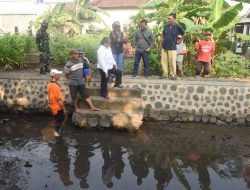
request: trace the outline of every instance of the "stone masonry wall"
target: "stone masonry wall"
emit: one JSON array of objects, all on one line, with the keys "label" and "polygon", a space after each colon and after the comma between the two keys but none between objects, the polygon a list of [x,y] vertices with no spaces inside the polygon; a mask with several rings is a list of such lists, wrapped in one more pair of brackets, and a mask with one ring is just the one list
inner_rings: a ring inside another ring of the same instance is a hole
[{"label": "stone masonry wall", "polygon": [[[126,77],[123,81],[124,86],[131,88],[140,88],[142,92],[142,98],[144,109],[144,116],[148,118],[152,118],[156,120],[164,120],[208,122],[212,123],[223,124],[227,123],[234,124],[248,125],[250,122],[250,83],[242,81],[236,81],[196,80],[176,80],[178,81],[151,79],[150,80],[140,79],[131,79]],[[0,77],[0,111],[3,112],[13,111],[30,112],[48,112],[47,87],[49,80],[49,76],[23,75],[16,76],[12,74],[3,73]],[[68,81],[64,77],[60,82],[66,101],[70,101],[70,98],[68,88]],[[97,87],[99,86],[99,79],[94,79],[91,85]]]},{"label": "stone masonry wall", "polygon": [[139,84],[128,83],[127,86],[132,87],[141,88],[142,94],[143,105],[145,109],[144,116],[160,120],[191,121],[216,123],[219,125],[228,123],[238,125],[236,124],[246,125],[250,124],[250,82],[231,81],[205,80],[181,80],[177,81],[163,80],[145,80],[136,81]]}]

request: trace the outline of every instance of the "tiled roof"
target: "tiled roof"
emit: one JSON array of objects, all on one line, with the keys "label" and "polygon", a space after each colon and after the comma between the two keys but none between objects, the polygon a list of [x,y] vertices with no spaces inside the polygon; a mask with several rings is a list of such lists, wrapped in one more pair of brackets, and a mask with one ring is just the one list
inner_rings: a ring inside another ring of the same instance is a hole
[{"label": "tiled roof", "polygon": [[136,8],[140,6],[149,1],[150,0],[91,0],[91,5],[94,6],[98,7],[99,8]]}]

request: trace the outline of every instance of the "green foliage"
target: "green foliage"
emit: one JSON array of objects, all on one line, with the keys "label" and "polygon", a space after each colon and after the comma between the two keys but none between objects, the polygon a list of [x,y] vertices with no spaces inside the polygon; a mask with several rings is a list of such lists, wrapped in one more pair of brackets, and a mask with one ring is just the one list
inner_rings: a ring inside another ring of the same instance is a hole
[{"label": "green foliage", "polygon": [[[150,75],[156,75],[160,76],[162,74],[161,63],[161,56],[159,52],[156,49],[152,49],[150,54],[149,55],[149,71]],[[130,58],[125,58],[124,63],[124,72],[122,73],[132,75],[133,70],[134,66],[134,57],[128,57]],[[139,75],[142,74],[143,74],[143,63],[140,63],[139,68]]]},{"label": "green foliage", "polygon": [[[195,76],[196,58],[196,53],[193,41],[198,35],[200,40],[204,38],[203,32],[208,30],[213,31],[213,34],[216,45],[216,50],[214,58],[216,60],[222,55],[229,49],[235,51],[235,44],[227,41],[228,37],[227,33],[228,29],[232,28],[239,20],[238,14],[243,8],[242,2],[230,7],[226,6],[224,0],[210,0],[212,1],[202,0],[191,1],[183,0],[151,0],[144,4],[142,8],[153,8],[156,10],[152,13],[146,14],[142,11],[132,19],[133,23],[129,25],[132,26],[134,25],[136,20],[140,19],[145,18],[156,23],[155,27],[152,29],[155,36],[157,46],[160,39],[162,32],[163,27],[167,21],[167,17],[169,13],[174,12],[177,14],[177,22],[186,30],[185,41],[186,44],[189,49],[187,55],[184,60],[184,72],[185,76]],[[151,74],[159,74],[160,68],[160,57],[157,52],[152,51],[150,56],[152,68]],[[245,44],[243,48],[243,54],[247,46]],[[225,42],[228,45],[225,48]],[[247,38],[247,36],[243,36],[243,37]]]},{"label": "green foliage", "polygon": [[230,51],[225,52],[227,53],[221,55],[214,63],[212,69],[212,73],[213,73],[218,77],[237,77],[241,78],[248,77],[250,76],[250,73],[248,68],[250,67],[250,61],[245,58],[245,57],[237,55]]},{"label": "green foliage", "polygon": [[188,46],[188,51],[186,56],[184,56],[183,69],[184,75],[188,77],[195,76],[196,69],[197,53],[195,49],[195,46],[193,45],[189,47]]},{"label": "green foliage", "polygon": [[[106,31],[105,33],[99,34],[90,34],[86,35],[79,39],[79,41],[78,47],[82,47],[85,51],[86,57],[91,61],[89,62],[96,63],[97,61],[97,51],[100,45],[100,43],[103,37],[108,36],[108,34]],[[76,39],[77,40],[78,42],[78,39]]]},{"label": "green foliage", "polygon": [[160,76],[162,74],[161,59],[161,55],[157,49],[152,49],[149,55],[149,62],[150,74],[152,75],[156,75]]},{"label": "green foliage", "polygon": [[24,66],[23,61],[27,55],[31,52],[35,50],[35,40],[33,36],[21,35],[17,35],[7,33],[0,37],[0,64],[4,69],[5,70],[11,70],[14,68],[23,68]]},{"label": "green foliage", "polygon": [[134,16],[130,17],[131,21],[128,28],[128,32],[127,30],[126,32],[128,36],[128,40],[131,42],[133,42],[134,35],[136,31],[137,30],[139,29],[140,21],[143,19],[147,19],[146,15],[143,9],[140,9],[138,13],[139,14],[137,14]]},{"label": "green foliage", "polygon": [[33,22],[30,23],[30,25],[35,27],[36,31],[40,27],[43,20],[48,20],[49,22],[49,26],[48,31],[50,34],[52,36],[59,32],[64,32],[71,36],[78,34],[79,34],[80,28],[79,23],[69,14],[65,11],[65,4],[62,4],[53,10],[49,10],[45,12],[41,15]]},{"label": "green foliage", "polygon": [[81,34],[81,30],[83,26],[83,22],[87,22],[92,26],[92,22],[96,22],[105,24],[101,17],[98,13],[101,13],[105,15],[109,15],[106,12],[96,7],[91,6],[90,4],[90,0],[75,0],[74,3],[70,4],[66,4],[64,3],[56,6],[54,9],[47,11],[36,19],[36,21],[31,23],[37,30],[40,26],[40,23],[45,19],[49,21],[49,26],[48,30],[49,32],[52,36],[58,32],[63,32],[67,34],[68,36],[73,37],[73,36]]},{"label": "green foliage", "polygon": [[134,64],[134,58],[132,57],[127,57],[126,59],[125,57],[124,64],[124,69],[123,74],[130,75],[132,75]]},{"label": "green foliage", "polygon": [[52,60],[53,64],[62,65],[63,65],[67,62],[68,58],[68,53],[70,49],[75,48],[83,48],[85,52],[86,57],[93,63],[96,63],[96,57],[97,49],[99,48],[101,39],[105,36],[107,36],[107,33],[99,34],[88,34],[84,36],[76,36],[71,38],[66,35],[66,34],[62,33],[58,33],[53,37],[52,37],[50,42],[51,48],[51,53],[53,58]]},{"label": "green foliage", "polygon": [[214,33],[215,38],[221,38],[221,35],[225,32],[231,28],[238,22],[240,18],[237,16],[239,13],[243,8],[242,2],[225,10],[223,14],[220,15],[220,17],[211,23],[212,25],[211,29],[215,32]]},{"label": "green foliage", "polygon": [[211,4],[213,8],[211,12],[210,13],[209,21],[212,22],[218,19],[219,18],[220,18],[222,11],[224,1],[222,0],[213,0]]},{"label": "green foliage", "polygon": [[50,49],[52,57],[52,63],[55,64],[63,65],[67,62],[68,58],[68,53],[70,49],[74,47],[73,44],[73,42],[66,34],[62,33],[57,33],[55,36],[50,38]]}]

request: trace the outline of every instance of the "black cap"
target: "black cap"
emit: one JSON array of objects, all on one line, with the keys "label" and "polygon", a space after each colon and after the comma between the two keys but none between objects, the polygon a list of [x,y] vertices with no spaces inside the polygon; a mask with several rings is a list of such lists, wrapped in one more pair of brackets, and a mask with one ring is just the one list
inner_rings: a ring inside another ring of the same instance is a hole
[{"label": "black cap", "polygon": [[83,54],[84,52],[85,51],[81,48],[78,48],[77,51],[80,55],[80,53]]}]

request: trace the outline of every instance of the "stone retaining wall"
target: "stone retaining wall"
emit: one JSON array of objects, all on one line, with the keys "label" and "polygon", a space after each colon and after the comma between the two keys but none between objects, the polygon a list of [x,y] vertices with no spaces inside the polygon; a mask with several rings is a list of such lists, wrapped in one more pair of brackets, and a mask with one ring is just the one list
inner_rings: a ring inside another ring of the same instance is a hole
[{"label": "stone retaining wall", "polygon": [[142,95],[143,105],[145,109],[144,116],[152,118],[156,120],[170,120],[187,122],[188,121],[204,122],[215,123],[219,125],[229,123],[233,125],[246,125],[250,124],[250,83],[246,81],[231,81],[210,79],[206,80],[205,79],[197,80],[194,79],[173,81],[169,80],[139,80],[138,84],[128,83],[127,86],[131,87],[142,88]]},{"label": "stone retaining wall", "polygon": [[[140,88],[142,92],[142,98],[144,109],[145,109],[144,114],[145,118],[152,118],[156,120],[194,121],[215,123],[219,125],[227,123],[233,124],[248,125],[250,122],[250,83],[243,81],[231,81],[201,80],[187,79],[173,81],[169,80],[160,80],[152,78],[148,80],[142,79],[133,79],[124,77],[123,83],[126,87],[133,88]],[[13,111],[30,112],[48,112],[47,90],[48,76],[22,75],[16,76],[13,74],[7,74],[5,73],[0,76],[0,111],[3,112]],[[63,77],[60,83],[64,94],[67,100],[70,101],[69,93],[66,79]],[[95,87],[99,86],[99,80],[95,79],[91,85]]]}]

